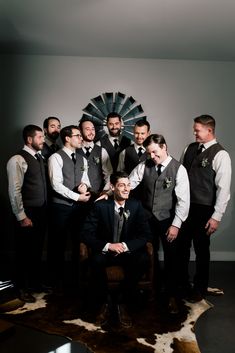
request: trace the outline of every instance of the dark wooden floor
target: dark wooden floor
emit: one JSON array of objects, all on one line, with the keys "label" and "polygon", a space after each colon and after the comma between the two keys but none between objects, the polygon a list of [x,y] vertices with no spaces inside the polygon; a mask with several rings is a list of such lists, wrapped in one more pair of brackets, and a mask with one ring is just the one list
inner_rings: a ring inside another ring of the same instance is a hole
[{"label": "dark wooden floor", "polygon": [[[195,328],[197,338],[201,353],[234,353],[235,351],[235,288],[235,262],[211,262],[211,287],[223,288],[225,295],[218,297],[211,297],[206,298],[215,306],[203,314],[198,321]],[[0,334],[0,353],[54,353],[58,351],[62,353],[66,352],[75,353],[88,353],[87,348],[83,347],[77,342],[72,342],[67,338],[54,335],[49,335],[39,331],[20,326],[15,325],[8,333]],[[193,263],[192,268],[193,271]]]}]

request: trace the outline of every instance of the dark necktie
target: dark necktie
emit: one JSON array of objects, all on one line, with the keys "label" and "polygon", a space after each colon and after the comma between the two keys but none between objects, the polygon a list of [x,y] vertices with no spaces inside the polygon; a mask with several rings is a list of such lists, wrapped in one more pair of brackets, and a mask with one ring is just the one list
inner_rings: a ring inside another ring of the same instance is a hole
[{"label": "dark necktie", "polygon": [[120,219],[123,215],[124,209],[125,208],[121,207],[119,209],[119,213]]},{"label": "dark necktie", "polygon": [[50,147],[52,152],[55,153],[57,150],[57,145],[53,143],[53,145],[52,143]]},{"label": "dark necktie", "polygon": [[113,142],[114,140],[114,146],[115,150],[117,150],[119,146],[118,143],[118,139],[114,139]]},{"label": "dark necktie", "polygon": [[76,162],[75,153],[72,153],[71,156],[72,160],[75,165]]},{"label": "dark necktie", "polygon": [[158,176],[160,176],[162,171],[161,170],[162,164],[158,164],[157,167],[157,172]]},{"label": "dark necktie", "polygon": [[90,147],[85,147],[86,151],[85,154],[88,158],[90,155]]},{"label": "dark necktie", "polygon": [[36,159],[40,162],[42,158],[40,154],[38,153],[36,153],[35,156]]},{"label": "dark necktie", "polygon": [[143,152],[142,151],[142,147],[138,147],[138,157],[140,158],[142,156]]},{"label": "dark necktie", "polygon": [[205,148],[203,144],[201,144],[197,151],[197,155],[199,155],[204,149]]}]

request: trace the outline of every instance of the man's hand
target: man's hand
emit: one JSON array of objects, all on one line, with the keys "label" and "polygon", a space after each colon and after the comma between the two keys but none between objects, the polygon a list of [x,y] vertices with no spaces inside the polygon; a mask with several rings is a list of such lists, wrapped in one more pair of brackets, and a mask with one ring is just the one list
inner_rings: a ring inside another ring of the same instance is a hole
[{"label": "man's hand", "polygon": [[80,183],[77,188],[78,192],[81,194],[85,194],[88,190],[88,188],[86,184],[84,183]]},{"label": "man's hand", "polygon": [[108,200],[108,196],[109,197],[107,193],[106,192],[102,192],[99,197],[95,200],[95,202],[103,199],[106,200]]},{"label": "man's hand", "polygon": [[210,235],[216,231],[219,226],[219,224],[220,222],[212,218],[210,218],[207,223],[205,227],[206,231],[207,230],[206,234],[209,235]]},{"label": "man's hand", "polygon": [[79,200],[77,201],[82,202],[88,202],[91,196],[91,193],[90,192],[86,192],[86,193],[79,194]]},{"label": "man's hand", "polygon": [[170,242],[174,241],[177,237],[178,236],[179,228],[175,226],[171,225],[168,229],[166,233],[167,237],[167,241]]},{"label": "man's hand", "polygon": [[31,219],[30,219],[28,217],[24,218],[24,219],[20,221],[20,226],[23,227],[33,227],[33,223],[32,223]]},{"label": "man's hand", "polygon": [[108,250],[112,252],[115,252],[116,254],[117,255],[122,253],[125,252],[125,248],[123,244],[121,243],[110,243],[109,248]]}]

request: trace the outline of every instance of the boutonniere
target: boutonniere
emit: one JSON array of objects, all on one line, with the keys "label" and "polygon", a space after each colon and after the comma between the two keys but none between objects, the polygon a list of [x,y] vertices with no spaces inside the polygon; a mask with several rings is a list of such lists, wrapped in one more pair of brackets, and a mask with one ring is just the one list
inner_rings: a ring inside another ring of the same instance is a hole
[{"label": "boutonniere", "polygon": [[129,210],[125,210],[123,213],[125,219],[126,219],[127,221],[130,216],[130,211]]},{"label": "boutonniere", "polygon": [[88,166],[83,165],[82,167],[81,165],[81,171],[83,172],[88,171],[89,166],[87,165]]},{"label": "boutonniere", "polygon": [[165,189],[169,189],[167,188],[171,187],[172,183],[172,178],[170,177],[168,178],[167,176],[164,180],[163,184],[163,188]]},{"label": "boutonniere", "polygon": [[99,157],[95,157],[94,155],[93,160],[96,165],[100,164],[100,158]]},{"label": "boutonniere", "polygon": [[201,162],[201,166],[204,168],[208,166],[209,164],[210,166],[210,163],[208,159],[209,158],[203,158]]}]

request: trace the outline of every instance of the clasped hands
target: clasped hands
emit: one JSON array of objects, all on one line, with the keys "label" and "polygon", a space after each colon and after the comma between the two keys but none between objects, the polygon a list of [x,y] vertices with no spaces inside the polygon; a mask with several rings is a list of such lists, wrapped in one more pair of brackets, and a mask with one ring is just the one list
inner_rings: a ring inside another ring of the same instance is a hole
[{"label": "clasped hands", "polygon": [[109,246],[108,250],[111,252],[114,252],[115,253],[115,257],[116,256],[126,251],[126,250],[125,246],[121,243],[110,243]]}]

